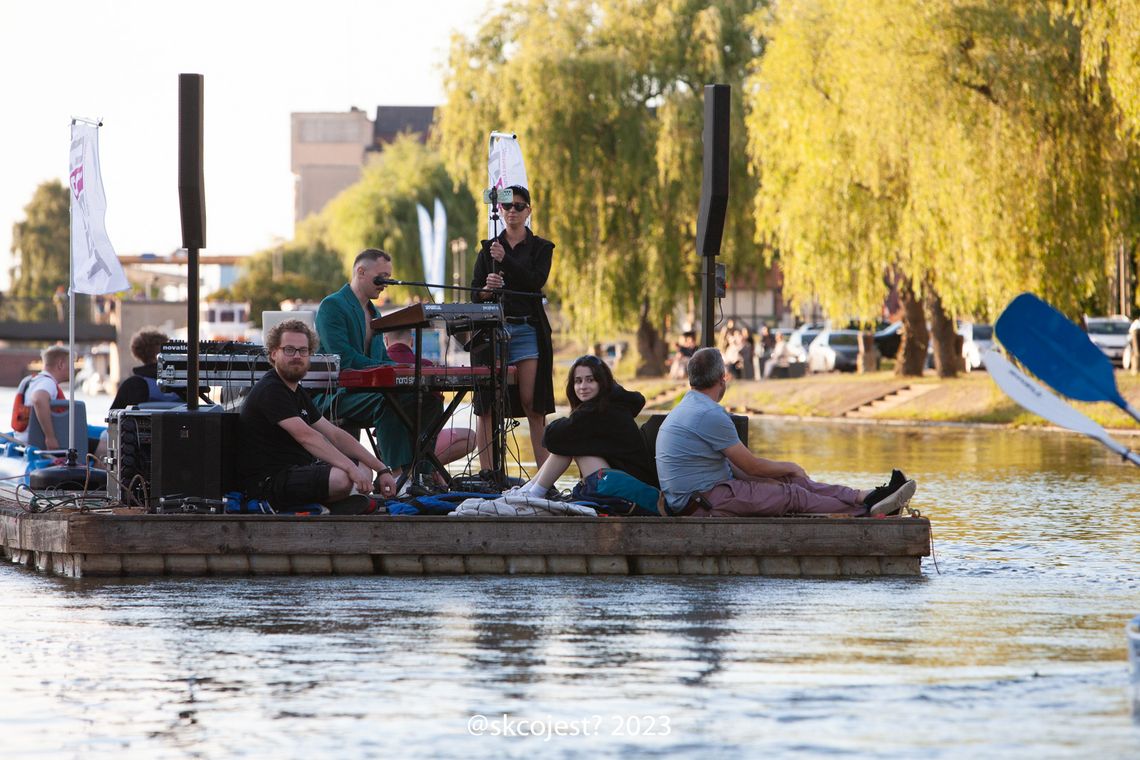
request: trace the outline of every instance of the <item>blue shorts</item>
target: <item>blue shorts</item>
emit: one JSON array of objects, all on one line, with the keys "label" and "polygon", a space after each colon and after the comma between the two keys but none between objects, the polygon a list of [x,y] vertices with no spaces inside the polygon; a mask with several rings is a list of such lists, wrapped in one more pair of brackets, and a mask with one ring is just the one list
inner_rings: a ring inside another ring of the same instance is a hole
[{"label": "blue shorts", "polygon": [[505,326],[510,337],[508,348],[508,364],[515,364],[521,361],[538,358],[539,353],[536,329],[529,324],[519,324],[509,323]]}]

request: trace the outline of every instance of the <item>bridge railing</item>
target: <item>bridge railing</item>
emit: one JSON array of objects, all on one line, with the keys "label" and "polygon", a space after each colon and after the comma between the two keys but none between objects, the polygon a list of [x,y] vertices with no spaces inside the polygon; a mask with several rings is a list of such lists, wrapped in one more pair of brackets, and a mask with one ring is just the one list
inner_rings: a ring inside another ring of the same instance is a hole
[{"label": "bridge railing", "polygon": [[[60,298],[43,298],[13,297],[0,293],[0,321],[25,322],[67,322],[70,298],[65,294]],[[75,308],[76,322],[84,324],[108,324],[117,305],[114,297],[77,294],[75,298]]]}]

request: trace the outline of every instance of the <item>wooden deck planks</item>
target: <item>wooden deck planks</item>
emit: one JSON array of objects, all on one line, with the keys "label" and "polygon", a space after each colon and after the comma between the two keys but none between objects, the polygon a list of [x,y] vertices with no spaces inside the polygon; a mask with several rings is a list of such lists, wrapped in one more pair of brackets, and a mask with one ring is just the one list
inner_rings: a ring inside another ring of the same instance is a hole
[{"label": "wooden deck planks", "polygon": [[310,574],[318,575],[403,574],[670,574],[846,577],[921,573],[920,557],[929,555],[930,525],[926,518],[765,518],[757,519],[353,517],[314,517],[82,514],[73,510],[32,514],[13,504],[0,502],[0,542],[7,557],[40,570],[73,577],[98,576]]}]

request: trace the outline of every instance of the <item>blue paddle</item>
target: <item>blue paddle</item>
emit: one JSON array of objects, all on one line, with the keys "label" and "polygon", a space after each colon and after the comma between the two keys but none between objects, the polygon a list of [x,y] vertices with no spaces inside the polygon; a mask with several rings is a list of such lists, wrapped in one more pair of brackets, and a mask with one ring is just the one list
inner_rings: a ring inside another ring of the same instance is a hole
[{"label": "blue paddle", "polygon": [[1110,401],[1140,422],[1140,414],[1119,394],[1111,362],[1081,329],[1054,308],[1031,293],[1024,293],[1014,298],[995,322],[995,333],[1007,351],[1039,378],[1059,392],[1073,399],[1092,402]]}]

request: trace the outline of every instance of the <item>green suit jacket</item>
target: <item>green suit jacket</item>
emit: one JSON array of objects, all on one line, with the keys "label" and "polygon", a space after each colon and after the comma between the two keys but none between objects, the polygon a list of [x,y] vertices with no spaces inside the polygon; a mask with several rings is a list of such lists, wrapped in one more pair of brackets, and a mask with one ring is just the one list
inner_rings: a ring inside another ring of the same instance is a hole
[{"label": "green suit jacket", "polygon": [[[318,310],[316,321],[320,342],[320,353],[337,353],[341,360],[341,369],[362,369],[394,363],[389,357],[382,334],[374,334],[369,346],[365,346],[365,336],[367,332],[367,323],[358,301],[347,283],[338,291],[323,299]],[[370,301],[367,305],[369,321],[381,315]]]},{"label": "green suit jacket", "polygon": [[[340,355],[341,369],[364,369],[393,363],[388,355],[382,334],[375,334],[369,345],[365,347],[366,319],[350,286],[346,284],[341,289],[322,300],[316,318],[317,330],[320,341],[320,352]],[[378,393],[362,393],[348,394],[345,388],[313,393],[313,399],[320,411],[331,419],[348,419],[370,427],[377,424],[384,405],[382,395]],[[369,321],[381,315],[370,301],[367,305]]]}]

